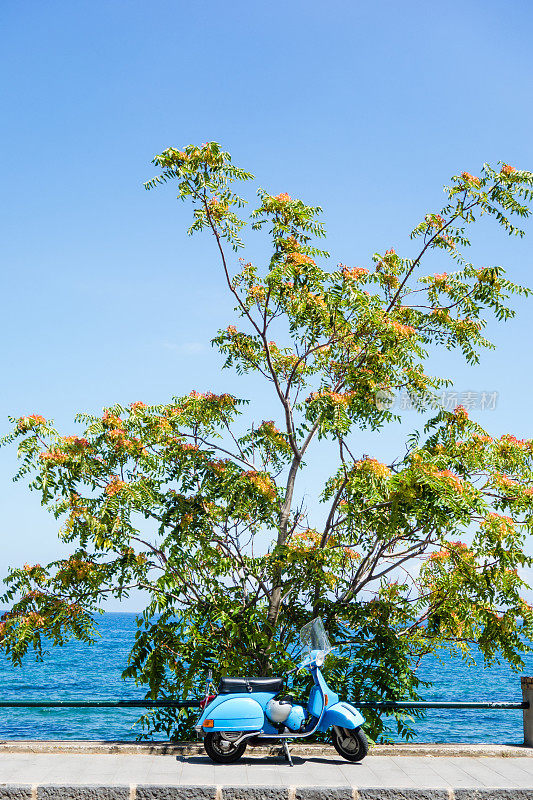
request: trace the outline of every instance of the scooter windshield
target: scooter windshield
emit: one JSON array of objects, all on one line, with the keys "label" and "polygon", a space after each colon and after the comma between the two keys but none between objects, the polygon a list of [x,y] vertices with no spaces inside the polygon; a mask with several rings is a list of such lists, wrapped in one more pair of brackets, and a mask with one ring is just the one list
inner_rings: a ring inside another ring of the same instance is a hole
[{"label": "scooter windshield", "polygon": [[303,626],[300,632],[300,640],[302,651],[302,656],[308,656],[313,651],[323,651],[324,655],[330,652],[332,648],[324,627],[323,622],[321,618],[315,618],[309,623]]}]

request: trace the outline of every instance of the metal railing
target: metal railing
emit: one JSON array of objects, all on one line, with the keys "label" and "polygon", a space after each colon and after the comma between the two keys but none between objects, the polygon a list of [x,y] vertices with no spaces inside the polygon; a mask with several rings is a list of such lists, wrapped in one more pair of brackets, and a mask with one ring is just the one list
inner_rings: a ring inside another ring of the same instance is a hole
[{"label": "metal railing", "polygon": [[[156,708],[160,707],[179,708],[199,708],[200,700],[183,701],[161,700],[102,700],[80,701],[72,700],[42,701],[22,700],[20,701],[0,701],[0,708]],[[529,708],[529,702],[505,702],[501,701],[467,702],[455,701],[451,702],[441,701],[370,701],[352,703],[355,707],[363,709],[389,710],[410,709],[486,709],[509,710],[521,710]]]},{"label": "metal railing", "polygon": [[[384,701],[365,701],[352,703],[358,708],[391,711],[404,709],[477,710],[523,710],[524,745],[533,748],[533,677],[521,677],[522,702],[490,701]],[[143,699],[133,700],[50,700],[46,701],[28,700],[0,700],[0,709],[41,708],[46,709],[77,708],[81,709],[98,708],[126,709],[131,708],[200,708],[200,700],[176,701],[168,699],[155,700]]]},{"label": "metal railing", "polygon": [[63,701],[59,700],[55,701],[42,701],[23,700],[19,701],[0,701],[0,708],[155,708],[160,707],[183,708],[199,708],[200,704],[200,700],[182,701],[160,700],[100,700],[82,701],[71,700]]},{"label": "metal railing", "polygon": [[521,710],[529,708],[529,702],[482,701],[484,702],[456,701],[449,702],[443,701],[384,701],[380,702],[366,702],[352,703],[358,708],[368,708],[380,710],[386,710],[407,709],[411,708],[416,709],[485,709],[510,710]]}]

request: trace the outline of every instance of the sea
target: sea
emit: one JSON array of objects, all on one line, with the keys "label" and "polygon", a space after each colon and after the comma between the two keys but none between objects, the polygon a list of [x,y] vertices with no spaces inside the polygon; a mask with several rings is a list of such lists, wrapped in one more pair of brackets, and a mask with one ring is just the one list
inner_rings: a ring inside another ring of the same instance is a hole
[{"label": "sea", "polygon": [[[92,646],[73,641],[52,650],[41,664],[27,658],[22,667],[14,667],[4,656],[0,657],[0,700],[88,700],[141,699],[145,691],[120,677],[135,635],[135,613],[106,613],[98,619],[100,636]],[[136,723],[143,710],[136,709],[0,709],[0,739],[137,740],[141,731]],[[420,676],[433,684],[422,692],[426,701],[521,701],[520,676],[504,664],[484,668],[481,658],[477,666],[468,666],[459,658],[448,658],[443,661],[428,658],[419,669]],[[518,743],[522,741],[522,712],[518,710],[438,710],[428,710],[425,719],[415,720],[416,742]],[[524,674],[533,676],[533,653],[527,658]]]}]

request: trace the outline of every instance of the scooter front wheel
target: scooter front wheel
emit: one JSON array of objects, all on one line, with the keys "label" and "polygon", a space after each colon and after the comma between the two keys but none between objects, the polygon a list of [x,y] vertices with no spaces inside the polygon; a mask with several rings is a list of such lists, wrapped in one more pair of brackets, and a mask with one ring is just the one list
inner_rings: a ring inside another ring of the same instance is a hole
[{"label": "scooter front wheel", "polygon": [[[246,740],[236,744],[229,738],[224,738],[220,732],[206,734],[204,738],[204,747],[206,752],[210,759],[216,763],[231,763],[240,759],[245,752],[247,744]],[[241,734],[236,733],[234,735],[236,739]]]},{"label": "scooter front wheel", "polygon": [[369,746],[367,738],[361,728],[351,729],[346,729],[335,725],[332,730],[332,741],[335,748],[340,755],[347,760],[354,762],[360,761],[368,754]]}]

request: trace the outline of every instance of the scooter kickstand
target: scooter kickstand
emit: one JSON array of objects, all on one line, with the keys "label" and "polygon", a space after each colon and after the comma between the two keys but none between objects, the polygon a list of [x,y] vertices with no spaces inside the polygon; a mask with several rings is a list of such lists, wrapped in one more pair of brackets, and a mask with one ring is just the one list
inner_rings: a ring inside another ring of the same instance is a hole
[{"label": "scooter kickstand", "polygon": [[284,738],[283,741],[282,747],[286,761],[288,761],[289,765],[292,767],[294,766],[287,742]]}]

